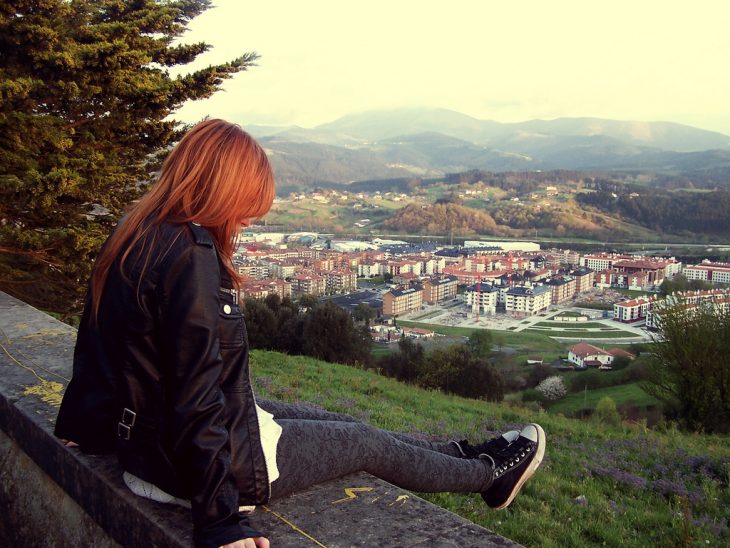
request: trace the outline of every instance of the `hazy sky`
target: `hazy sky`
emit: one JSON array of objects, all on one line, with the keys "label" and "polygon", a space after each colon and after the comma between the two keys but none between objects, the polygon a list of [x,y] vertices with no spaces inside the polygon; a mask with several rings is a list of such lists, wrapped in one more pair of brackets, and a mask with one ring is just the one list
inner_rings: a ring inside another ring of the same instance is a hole
[{"label": "hazy sky", "polygon": [[604,2],[585,0],[420,0],[356,1],[340,0],[215,0],[216,6],[194,20],[183,41],[205,41],[215,46],[195,63],[203,66],[229,60],[244,52],[255,51],[261,55],[258,66],[231,79],[212,99],[185,106],[177,117],[193,122],[208,114],[247,124],[295,124],[311,127],[349,113],[409,106],[443,107],[479,118],[504,122],[568,116],[591,116],[617,119],[674,121],[730,134],[730,0],[615,0]]}]

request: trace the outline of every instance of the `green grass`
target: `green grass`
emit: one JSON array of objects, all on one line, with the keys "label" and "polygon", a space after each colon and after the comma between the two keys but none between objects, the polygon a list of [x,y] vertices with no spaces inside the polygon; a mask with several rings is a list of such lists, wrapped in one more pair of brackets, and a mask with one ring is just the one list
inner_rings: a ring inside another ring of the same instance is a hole
[{"label": "green grass", "polygon": [[[685,434],[670,428],[664,433],[629,424],[613,427],[520,407],[461,398],[422,389],[355,368],[271,352],[253,351],[251,355],[253,383],[260,396],[291,402],[306,402],[353,415],[378,427],[447,439],[467,437],[475,441],[528,422],[539,422],[547,433],[548,445],[545,462],[507,511],[491,511],[476,494],[431,494],[422,496],[472,521],[527,546],[549,547],[727,545],[730,538],[730,491],[727,486],[730,460],[730,437]],[[662,479],[679,482],[693,495],[689,498],[663,491],[655,481]],[[575,498],[582,495],[587,499],[587,505],[576,504]],[[696,469],[690,459],[698,459],[702,466]],[[635,477],[645,483],[626,483]]]},{"label": "green grass", "polygon": [[560,329],[569,328],[580,328],[584,329],[595,328],[604,328],[608,327],[604,324],[593,322],[577,322],[541,321],[543,322],[538,322],[532,325],[541,327],[562,328]]},{"label": "green grass", "polygon": [[371,352],[372,355],[377,358],[384,355],[390,354],[396,351],[399,347],[395,344],[387,345],[381,345],[373,344]]},{"label": "green grass", "polygon": [[568,317],[582,317],[586,315],[584,314],[573,311],[563,311],[551,317],[563,317],[561,316]]},{"label": "green grass", "polygon": [[653,294],[642,290],[635,290],[620,288],[611,288],[611,290],[621,293],[625,295],[630,298],[643,297],[648,296]]},{"label": "green grass", "polygon": [[590,302],[579,302],[574,304],[575,307],[582,308],[600,310],[606,310],[613,311],[613,304],[608,303]]},{"label": "green grass", "polygon": [[585,392],[572,393],[550,405],[548,409],[549,413],[562,413],[568,416],[574,415],[584,410],[593,410],[600,399],[605,396],[611,397],[618,406],[625,405],[635,405],[644,408],[658,403],[656,399],[649,395],[641,389],[638,383],[626,384],[590,390]]},{"label": "green grass", "polygon": [[565,330],[561,331],[551,330],[540,330],[526,329],[525,332],[532,332],[545,333],[552,337],[565,338],[579,338],[594,339],[603,338],[607,339],[630,338],[636,338],[637,340],[641,340],[639,335],[631,332],[618,330],[584,331],[586,330]]},{"label": "green grass", "polygon": [[[555,341],[545,334],[535,331],[525,330],[521,332],[517,332],[490,330],[497,344],[515,348],[528,349],[537,349],[532,352],[540,352],[544,350],[560,350],[566,346]],[[450,326],[445,326],[436,324],[422,323],[410,321],[398,320],[398,325],[412,327],[418,327],[432,330],[436,333],[457,337],[469,337],[472,332],[480,328],[474,328]]]}]

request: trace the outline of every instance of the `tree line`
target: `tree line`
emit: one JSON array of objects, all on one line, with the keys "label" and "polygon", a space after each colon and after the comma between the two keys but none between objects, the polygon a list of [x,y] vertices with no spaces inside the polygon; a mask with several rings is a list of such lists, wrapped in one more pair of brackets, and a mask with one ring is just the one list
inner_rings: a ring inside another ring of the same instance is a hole
[{"label": "tree line", "polygon": [[391,217],[382,223],[387,227],[411,233],[439,234],[452,232],[457,235],[467,235],[476,233],[489,234],[495,234],[499,232],[496,222],[489,213],[453,203],[438,203],[424,206],[412,204],[400,209]]},{"label": "tree line", "polygon": [[295,355],[305,355],[326,361],[363,366],[372,364],[371,343],[368,325],[356,325],[350,313],[329,301],[320,304],[315,297],[310,295],[302,296],[296,303],[288,297],[281,299],[277,294],[272,294],[263,299],[246,298],[242,304],[248,335],[248,341],[251,348],[273,350]]},{"label": "tree line", "polygon": [[[591,206],[612,214],[618,214],[625,218],[656,231],[681,233],[686,231],[727,236],[730,232],[730,216],[726,215],[730,208],[730,192],[724,191],[702,192],[693,192],[679,191],[671,192],[658,189],[648,189],[613,182],[604,184],[595,184],[596,192],[578,194],[576,198],[579,203]],[[639,194],[632,197],[631,193]]]},{"label": "tree line", "polygon": [[475,330],[466,343],[437,348],[429,352],[411,338],[402,337],[398,344],[398,350],[374,360],[372,354],[372,341],[369,331],[369,323],[375,312],[366,305],[359,305],[352,314],[331,302],[318,302],[316,296],[303,295],[296,302],[287,297],[283,299],[274,294],[262,299],[246,298],[242,304],[245,317],[249,346],[255,349],[272,350],[294,355],[306,355],[325,361],[376,369],[384,375],[424,387],[472,398],[502,401],[505,388],[505,380],[494,364],[496,355],[491,349],[492,335],[486,330]]},{"label": "tree line", "polygon": [[436,348],[427,353],[421,345],[406,337],[401,338],[398,344],[398,351],[381,357],[376,365],[381,372],[401,381],[466,397],[497,402],[502,401],[505,388],[505,381],[502,375],[493,364],[492,339],[490,333],[485,330],[475,330],[466,343]]}]

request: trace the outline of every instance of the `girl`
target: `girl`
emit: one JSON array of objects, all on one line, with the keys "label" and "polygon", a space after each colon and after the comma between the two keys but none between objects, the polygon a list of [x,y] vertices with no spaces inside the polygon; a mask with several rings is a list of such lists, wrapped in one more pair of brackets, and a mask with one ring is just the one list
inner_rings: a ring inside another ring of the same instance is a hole
[{"label": "girl", "polygon": [[271,402],[256,402],[250,383],[246,329],[237,301],[238,276],[231,262],[237,233],[253,219],[267,214],[274,197],[274,179],[264,150],[238,126],[221,120],[207,120],[192,128],[170,153],[153,188],[135,205],[103,246],[95,265],[75,348],[73,378],[67,388],[57,420],[56,436],[91,453],[117,452],[125,482],[135,493],[158,500],[191,506],[196,546],[269,547],[268,539],[251,527],[240,506],[261,504],[322,481],[364,470],[404,488],[419,491],[480,492],[490,507],[506,507],[543,460],[545,433],[535,424],[474,447],[465,442],[433,444],[375,428],[346,416]]}]

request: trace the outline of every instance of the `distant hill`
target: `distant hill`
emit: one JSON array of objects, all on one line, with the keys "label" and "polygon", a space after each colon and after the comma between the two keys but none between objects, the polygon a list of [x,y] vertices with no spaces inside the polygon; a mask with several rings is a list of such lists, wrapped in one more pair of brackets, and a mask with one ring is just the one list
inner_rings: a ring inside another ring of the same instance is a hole
[{"label": "distant hill", "polygon": [[461,113],[444,109],[405,108],[405,109],[374,111],[348,115],[329,123],[320,125],[316,129],[344,133],[369,140],[376,140],[387,139],[404,135],[428,132],[435,132],[450,136],[477,142],[483,141],[493,132],[497,132],[502,125],[497,122],[480,120]]},{"label": "distant hill", "polygon": [[404,176],[435,176],[472,169],[497,171],[561,169],[644,170],[680,172],[710,169],[716,170],[730,167],[730,136],[670,122],[619,121],[594,118],[564,118],[505,124],[476,118],[445,109],[417,109],[413,108],[352,114],[314,128],[262,126],[251,125],[246,128],[264,144],[270,153],[279,181],[285,184],[349,183],[353,181]]}]

